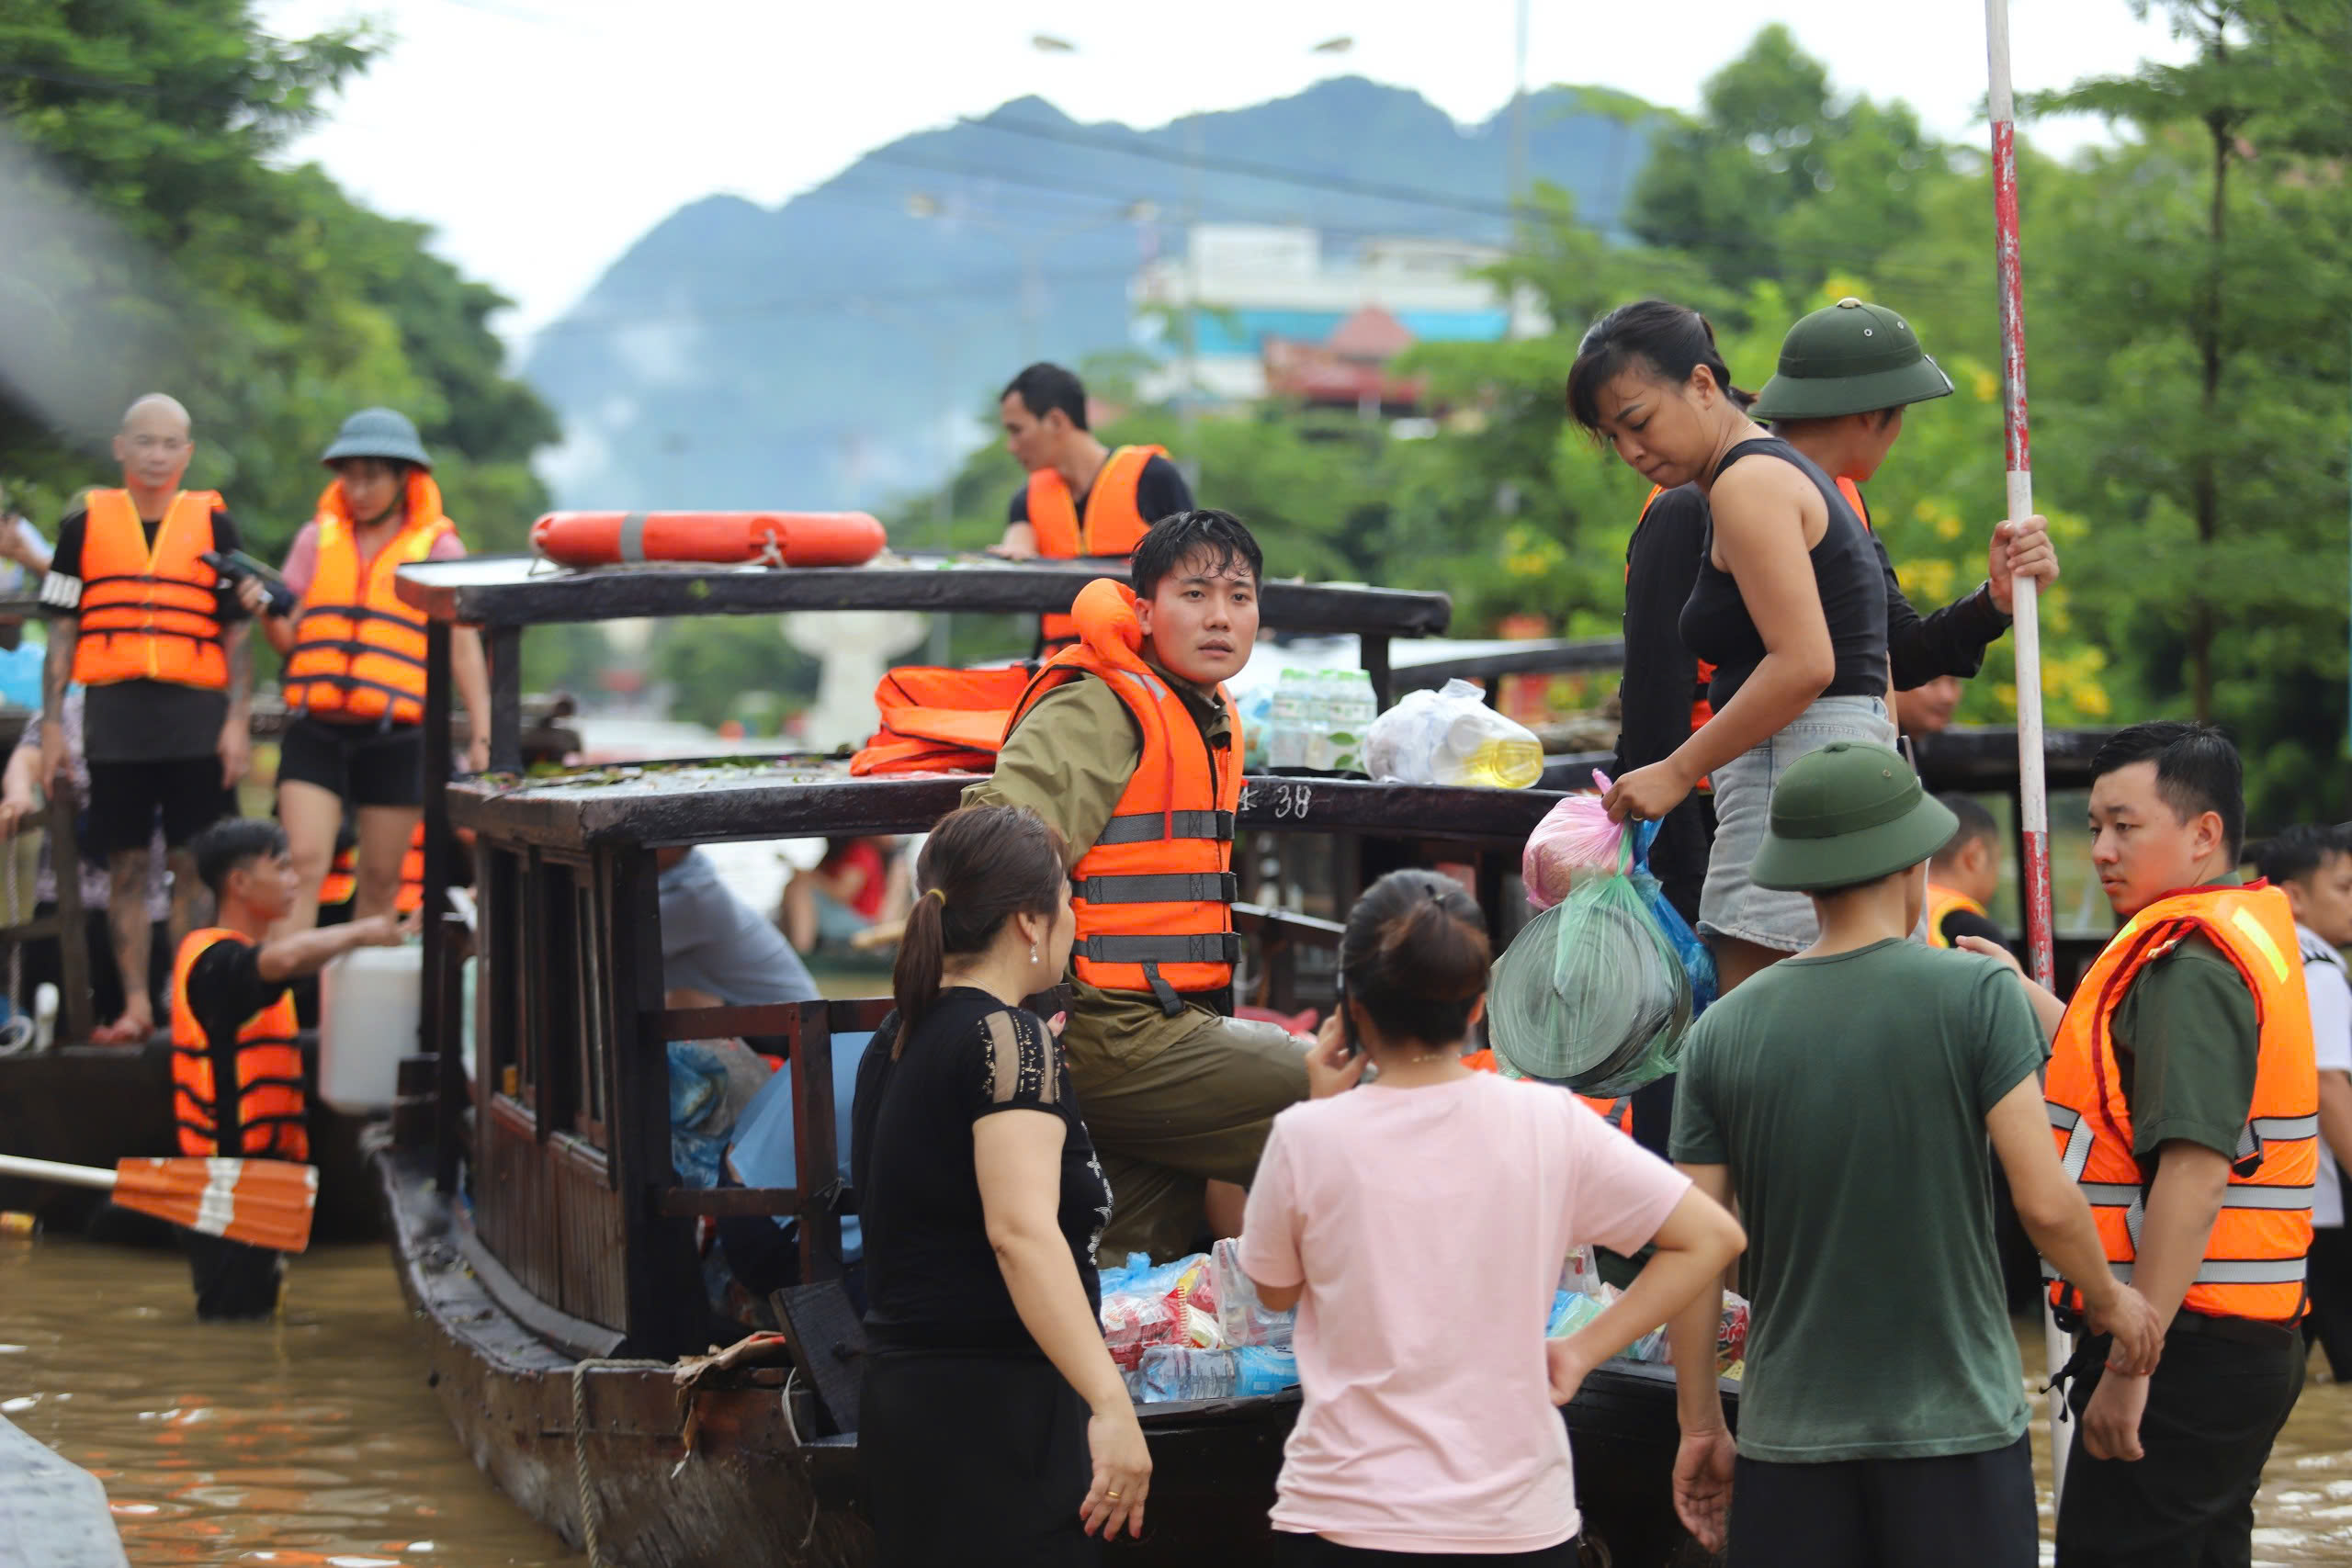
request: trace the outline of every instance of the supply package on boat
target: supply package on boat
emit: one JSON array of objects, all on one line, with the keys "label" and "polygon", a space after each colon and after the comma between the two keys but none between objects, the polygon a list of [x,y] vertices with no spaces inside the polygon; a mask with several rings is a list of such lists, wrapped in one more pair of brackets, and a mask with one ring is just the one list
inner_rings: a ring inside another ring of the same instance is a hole
[{"label": "supply package on boat", "polygon": [[1620,840],[1615,873],[1586,878],[1520,931],[1493,967],[1489,1034],[1498,1059],[1521,1075],[1597,1095],[1625,1094],[1673,1070],[1690,1024],[1715,991],[1712,956],[1665,898],[1645,861],[1657,824],[1646,824]]},{"label": "supply package on boat", "polygon": [[1521,877],[1526,900],[1537,911],[1549,908],[1568,896],[1577,883],[1596,874],[1613,874],[1619,860],[1624,825],[1611,820],[1600,798],[1611,786],[1607,776],[1597,770],[1591,774],[1599,794],[1571,794],[1554,807],[1531,833],[1522,854]]},{"label": "supply package on boat", "polygon": [[1105,1339],[1137,1404],[1276,1393],[1298,1382],[1290,1347],[1295,1313],[1268,1313],[1238,1264],[1235,1242],[1222,1239],[1212,1253],[1194,1254],[1155,1269],[1144,1254],[1131,1254],[1126,1267],[1102,1270],[1102,1320]]},{"label": "supply package on boat", "polygon": [[539,517],[530,532],[533,549],[547,558],[574,568],[650,562],[676,562],[737,565],[752,563],[797,568],[857,566],[874,558],[887,544],[882,524],[865,513],[720,512],[556,512]]},{"label": "supply package on boat", "polygon": [[1372,721],[1364,739],[1363,761],[1366,771],[1378,781],[1450,786],[1526,788],[1539,781],[1543,769],[1543,746],[1531,730],[1487,706],[1478,686],[1456,678],[1439,690],[1420,690],[1407,694],[1396,705]]}]

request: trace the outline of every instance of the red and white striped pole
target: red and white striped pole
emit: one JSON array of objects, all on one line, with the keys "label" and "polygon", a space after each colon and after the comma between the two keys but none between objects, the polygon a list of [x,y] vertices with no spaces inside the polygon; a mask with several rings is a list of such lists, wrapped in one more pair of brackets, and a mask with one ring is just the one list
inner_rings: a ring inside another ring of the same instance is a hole
[{"label": "red and white striped pole", "polygon": [[[2007,0],[1986,0],[1992,161],[1997,242],[1997,277],[2002,356],[2007,513],[2014,524],[2033,515],[2011,63]],[[2053,917],[2036,581],[2020,576],[2012,582],[2018,728],[2019,798],[2026,877],[2024,900],[2030,972],[2042,987],[2055,989]],[[2054,1504],[2064,1486],[2074,1423],[2063,1392],[2054,1388],[2049,1394]],[[2053,1376],[2069,1359],[2070,1348],[2045,1300],[2043,1310],[2046,1355]]]}]

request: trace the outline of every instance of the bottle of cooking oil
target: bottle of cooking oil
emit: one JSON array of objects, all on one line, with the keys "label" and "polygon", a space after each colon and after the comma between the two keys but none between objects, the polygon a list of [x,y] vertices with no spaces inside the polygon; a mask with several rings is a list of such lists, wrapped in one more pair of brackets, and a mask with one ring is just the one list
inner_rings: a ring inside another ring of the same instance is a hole
[{"label": "bottle of cooking oil", "polygon": [[1438,784],[1516,789],[1532,786],[1543,774],[1544,760],[1541,743],[1524,728],[1482,706],[1461,709],[1447,728],[1433,761],[1432,773]]}]

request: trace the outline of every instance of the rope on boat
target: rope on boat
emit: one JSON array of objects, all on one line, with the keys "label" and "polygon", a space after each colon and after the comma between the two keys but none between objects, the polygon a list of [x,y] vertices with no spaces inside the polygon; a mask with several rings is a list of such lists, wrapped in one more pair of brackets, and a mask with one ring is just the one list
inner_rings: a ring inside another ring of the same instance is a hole
[{"label": "rope on boat", "polygon": [[611,1561],[603,1553],[600,1538],[601,1510],[591,1481],[587,1450],[586,1374],[592,1370],[667,1370],[671,1363],[649,1359],[588,1359],[573,1362],[571,1378],[575,1478],[582,1525],[582,1543],[590,1568],[612,1568]]}]

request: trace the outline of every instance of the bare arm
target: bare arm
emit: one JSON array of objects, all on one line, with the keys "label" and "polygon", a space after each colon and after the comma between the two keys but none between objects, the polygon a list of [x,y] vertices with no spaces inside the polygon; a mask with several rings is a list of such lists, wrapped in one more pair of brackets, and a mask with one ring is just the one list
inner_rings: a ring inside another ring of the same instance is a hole
[{"label": "bare arm", "polygon": [[990,553],[1014,559],[1033,559],[1038,555],[1034,526],[1026,522],[1010,522],[1000,543],[993,547]]},{"label": "bare arm", "polygon": [[[1710,1325],[1719,1319],[1721,1303],[1717,1282],[1727,1266],[1745,1248],[1745,1233],[1719,1201],[1694,1183],[1671,1211],[1654,1238],[1652,1257],[1624,1292],[1581,1329],[1553,1346],[1553,1391],[1555,1403],[1566,1403],[1576,1384],[1563,1378],[1564,1369],[1574,1372],[1578,1382],[1585,1371],[1623,1350],[1637,1338],[1680,1314],[1691,1318],[1704,1303]],[[1709,1365],[1712,1369],[1715,1334],[1711,1325],[1707,1334]]]},{"label": "bare arm", "polygon": [[4,773],[0,773],[0,837],[10,836],[31,823],[38,814],[39,771],[40,750],[38,745],[20,744],[12,749]]},{"label": "bare arm", "polygon": [[[1724,1544],[1736,1448],[1723,1412],[1717,1356],[1724,1288],[1719,1278],[1700,1288],[1668,1323],[1668,1343],[1676,1378],[1678,1418],[1681,1435],[1674,1472],[1673,1488],[1678,1515],[1709,1551],[1720,1551]],[[1734,1198],[1727,1166],[1678,1164],[1678,1168],[1691,1179],[1694,1192],[1703,1194],[1728,1215]]]},{"label": "bare arm", "polygon": [[989,1240],[1020,1319],[1046,1357],[1091,1408],[1089,1441],[1094,1459],[1094,1483],[1084,1506],[1090,1529],[1100,1516],[1106,1538],[1129,1519],[1139,1535],[1150,1463],[1130,1396],[1104,1342],[1057,1220],[1064,1129],[1059,1118],[1047,1111],[1016,1109],[983,1116],[973,1127],[975,1166]]},{"label": "bare arm", "polygon": [[310,931],[269,941],[256,953],[256,969],[263,981],[276,983],[314,972],[337,956],[362,946],[394,946],[402,940],[402,928],[390,916],[379,915],[340,925]]},{"label": "bare arm", "polygon": [[1787,465],[1757,463],[1736,468],[1713,488],[1711,497],[1716,542],[1766,649],[1765,656],[1731,700],[1663,761],[1622,778],[1606,797],[1612,816],[1657,819],[1681,801],[1702,778],[1784,728],[1822,694],[1835,675],[1835,652],[1805,538],[1803,502],[1792,486],[1805,482]]},{"label": "bare arm", "polygon": [[78,615],[68,614],[54,615],[49,622],[43,665],[43,691],[42,723],[51,726],[61,725],[63,697],[70,681],[78,637]]},{"label": "bare arm", "polygon": [[2094,1329],[2113,1334],[2121,1365],[2136,1371],[2152,1370],[2162,1349],[2162,1325],[2146,1302],[2114,1278],[2087,1201],[2057,1156],[2039,1079],[2030,1075],[2006,1095],[1986,1117],[1986,1128],[2010,1189],[2018,1221],[2038,1251],[2082,1292]]},{"label": "bare arm", "polygon": [[250,642],[251,621],[237,621],[223,627],[221,639],[229,672],[229,693],[232,715],[249,723],[253,691],[253,656]]},{"label": "bare arm", "polygon": [[491,713],[486,658],[479,629],[469,625],[452,627],[450,654],[453,681],[469,716],[470,739],[468,750],[469,771],[480,773],[488,768]]},{"label": "bare arm", "polygon": [[2149,1194],[2136,1253],[2133,1283],[2168,1326],[2201,1266],[2212,1227],[2222,1208],[2229,1179],[2229,1161],[2223,1154],[2190,1142],[2175,1140],[2161,1145],[2158,1174]]}]

